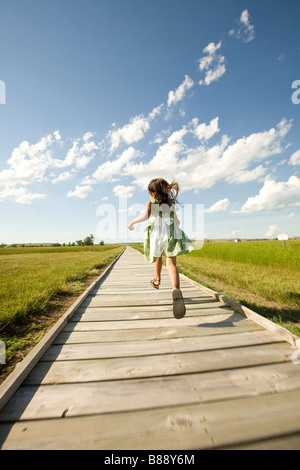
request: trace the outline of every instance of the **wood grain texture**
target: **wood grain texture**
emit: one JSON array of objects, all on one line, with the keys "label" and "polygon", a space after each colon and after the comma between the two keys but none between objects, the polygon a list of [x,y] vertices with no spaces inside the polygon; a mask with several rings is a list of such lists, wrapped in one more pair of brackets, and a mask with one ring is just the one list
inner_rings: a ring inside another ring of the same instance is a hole
[{"label": "wood grain texture", "polygon": [[151,288],[150,281],[153,277],[153,266],[145,264],[142,254],[128,247],[99,285],[93,287],[57,335],[0,413],[0,441],[2,449],[163,449],[264,448],[300,448],[300,366],[292,363],[291,358],[294,350],[274,324],[266,329],[264,322],[227,303],[213,293],[186,278],[181,280],[187,311],[184,319],[176,320],[172,314],[172,292],[166,268],[163,268],[161,290]]}]

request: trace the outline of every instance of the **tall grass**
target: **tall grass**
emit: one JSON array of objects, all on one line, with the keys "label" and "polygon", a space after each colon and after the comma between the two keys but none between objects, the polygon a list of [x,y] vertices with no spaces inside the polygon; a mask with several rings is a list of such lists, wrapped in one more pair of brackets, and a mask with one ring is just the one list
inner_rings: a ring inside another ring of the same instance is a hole
[{"label": "tall grass", "polygon": [[272,240],[270,241],[245,241],[240,243],[220,242],[206,242],[202,249],[191,252],[188,256],[195,258],[202,258],[219,259],[223,261],[230,261],[242,263],[247,263],[258,266],[271,266],[284,269],[300,271],[300,240],[291,240],[286,242],[286,246],[284,248],[281,241]]},{"label": "tall grass", "polygon": [[247,306],[278,323],[282,324],[296,334],[300,335],[300,240],[289,240],[283,248],[281,241],[245,241],[240,243],[220,242],[206,242],[202,249],[194,251],[185,256],[178,257],[177,263],[181,271],[213,289]]},{"label": "tall grass", "polygon": [[[289,329],[295,334],[300,335],[300,240],[288,240],[283,248],[282,242],[276,240],[262,241],[244,241],[237,243],[225,241],[217,242],[205,242],[201,250],[195,250],[186,255],[177,257],[177,265],[179,270],[193,279],[265,316]],[[142,244],[133,247],[143,252]]]},{"label": "tall grass", "polygon": [[13,325],[29,316],[36,315],[43,313],[52,305],[58,296],[80,293],[85,279],[92,275],[96,275],[101,268],[112,261],[121,251],[123,246],[108,245],[101,247],[57,247],[8,248],[0,249],[0,271],[0,330],[5,327]]}]

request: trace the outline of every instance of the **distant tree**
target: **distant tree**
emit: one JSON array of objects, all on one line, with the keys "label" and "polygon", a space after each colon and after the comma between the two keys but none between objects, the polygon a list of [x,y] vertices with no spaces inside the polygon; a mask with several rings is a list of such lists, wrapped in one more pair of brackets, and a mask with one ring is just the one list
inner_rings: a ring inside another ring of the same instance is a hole
[{"label": "distant tree", "polygon": [[104,245],[104,241],[102,239],[99,244],[100,245]]},{"label": "distant tree", "polygon": [[82,246],[83,244],[83,240],[77,240],[76,242],[78,246]]},{"label": "distant tree", "polygon": [[91,233],[89,237],[88,235],[83,241],[83,244],[89,246],[94,245],[94,237]]}]

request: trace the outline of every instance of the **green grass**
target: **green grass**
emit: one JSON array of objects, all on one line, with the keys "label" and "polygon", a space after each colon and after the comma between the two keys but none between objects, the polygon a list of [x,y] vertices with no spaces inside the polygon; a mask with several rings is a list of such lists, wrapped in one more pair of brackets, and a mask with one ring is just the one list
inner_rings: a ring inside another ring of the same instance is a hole
[{"label": "green grass", "polygon": [[[180,271],[193,279],[214,290],[246,306],[277,323],[287,328],[295,334],[300,336],[300,240],[288,240],[284,249],[280,240],[261,241],[243,241],[239,243],[233,243],[225,241],[217,242],[205,242],[203,247],[199,250],[195,250],[188,254],[177,258],[177,265]],[[135,248],[142,251],[142,245],[136,245]]]},{"label": "green grass", "polygon": [[281,241],[272,240],[270,241],[244,241],[239,243],[229,242],[206,242],[202,249],[191,252],[189,256],[200,258],[218,259],[224,261],[237,262],[261,266],[274,267],[297,271],[300,272],[300,240],[293,240],[287,241],[284,249]]},{"label": "green grass", "polygon": [[5,327],[12,324],[28,315],[44,313],[56,296],[79,294],[82,289],[82,282],[89,277],[97,274],[99,269],[113,260],[121,251],[123,247],[112,245],[102,247],[75,247],[53,248],[7,248],[3,254],[1,249],[0,252],[0,276],[0,331]]},{"label": "green grass", "polygon": [[47,329],[56,321],[66,308],[78,295],[82,293],[88,284],[106,268],[125,247],[121,245],[104,245],[106,246],[82,247],[54,247],[6,248],[0,249],[0,339],[4,341],[6,345],[7,370],[11,369],[17,358],[21,359],[28,350],[39,341]]}]

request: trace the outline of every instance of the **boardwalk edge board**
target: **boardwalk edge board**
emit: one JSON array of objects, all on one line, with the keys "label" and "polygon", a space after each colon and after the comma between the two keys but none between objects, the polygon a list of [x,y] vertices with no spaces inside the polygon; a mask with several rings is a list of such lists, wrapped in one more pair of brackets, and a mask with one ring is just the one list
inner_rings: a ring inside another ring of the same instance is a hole
[{"label": "boardwalk edge board", "polygon": [[[237,311],[269,331],[278,336],[285,341],[291,344],[295,347],[297,347],[296,342],[299,337],[290,332],[289,330],[277,324],[257,313],[237,302],[209,288],[204,286],[200,283],[191,279],[187,276],[182,273],[179,273],[180,279],[184,280],[192,284],[197,288],[203,292],[205,292],[217,300],[230,307]],[[138,250],[135,250],[139,253],[143,256]]]},{"label": "boardwalk edge board", "polygon": [[125,250],[125,248],[104,271],[97,279],[90,284],[87,288],[69,308],[63,315],[21,362],[17,364],[15,368],[2,384],[0,386],[0,412],[13,395],[27,376],[31,371],[68,322],[90,293],[100,282],[104,280],[120,257],[121,257]]}]

